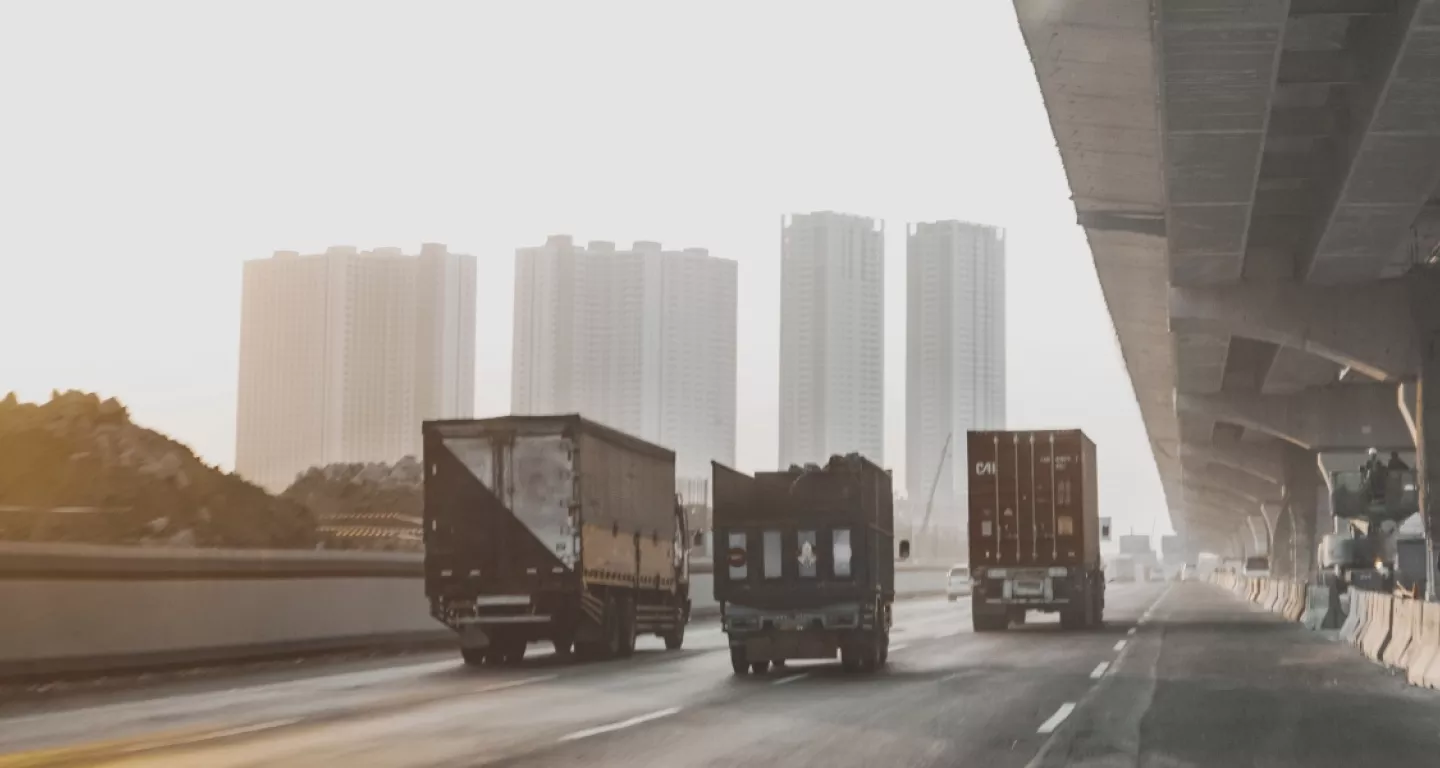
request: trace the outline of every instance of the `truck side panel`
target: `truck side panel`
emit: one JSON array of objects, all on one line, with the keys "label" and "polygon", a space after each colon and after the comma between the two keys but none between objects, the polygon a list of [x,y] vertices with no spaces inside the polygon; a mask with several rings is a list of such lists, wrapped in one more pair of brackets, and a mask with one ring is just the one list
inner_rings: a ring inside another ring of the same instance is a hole
[{"label": "truck side panel", "polygon": [[600,430],[584,430],[578,435],[581,541],[583,571],[587,584],[615,586],[638,586],[671,590],[676,585],[675,550],[676,534],[674,460],[635,451],[610,440]]}]

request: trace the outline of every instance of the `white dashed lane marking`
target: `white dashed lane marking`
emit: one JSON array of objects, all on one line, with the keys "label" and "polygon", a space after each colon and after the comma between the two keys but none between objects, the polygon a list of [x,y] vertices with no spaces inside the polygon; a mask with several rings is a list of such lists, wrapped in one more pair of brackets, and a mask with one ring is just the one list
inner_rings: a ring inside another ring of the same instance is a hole
[{"label": "white dashed lane marking", "polygon": [[1090,675],[1091,679],[1098,679],[1103,676],[1110,666],[1110,662],[1100,662]]},{"label": "white dashed lane marking", "polygon": [[1040,726],[1037,732],[1041,734],[1048,734],[1054,732],[1076,708],[1075,702],[1066,702],[1046,721]]},{"label": "white dashed lane marking", "polygon": [[681,711],[679,707],[672,707],[618,722],[579,731],[561,737],[558,741],[567,742],[620,730],[663,718],[671,716]]}]

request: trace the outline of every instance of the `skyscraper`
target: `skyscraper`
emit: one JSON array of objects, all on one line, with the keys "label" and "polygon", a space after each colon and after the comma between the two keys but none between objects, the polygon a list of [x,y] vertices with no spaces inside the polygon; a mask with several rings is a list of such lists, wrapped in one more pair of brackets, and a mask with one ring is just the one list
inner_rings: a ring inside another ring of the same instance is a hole
[{"label": "skyscraper", "polygon": [[712,459],[733,465],[735,455],[737,268],[735,262],[710,256],[704,248],[665,252],[659,243],[638,242],[629,250],[617,250],[613,243],[597,242],[578,247],[569,236],[551,236],[543,246],[517,249],[511,409],[517,414],[576,413],[676,450],[678,477],[689,498],[703,491]]},{"label": "skyscraper", "polygon": [[958,522],[957,515],[967,499],[966,432],[972,429],[1003,429],[1006,421],[1005,378],[1005,248],[1003,231],[994,227],[955,221],[916,224],[907,234],[907,492],[912,502],[922,508],[935,485],[932,520]]},{"label": "skyscraper", "polygon": [[418,258],[391,247],[365,251],[341,245],[314,256],[285,251],[244,265],[237,428],[236,471],[270,491],[283,491],[299,472],[313,466],[337,462],[393,461],[419,452],[420,423],[423,419],[473,416],[475,353],[475,258],[448,252],[444,245],[425,243]]},{"label": "skyscraper", "polygon": [[830,455],[857,452],[878,463],[883,463],[884,278],[883,228],[870,218],[827,212],[794,215],[782,225],[779,465],[783,468],[793,464],[824,463]]}]

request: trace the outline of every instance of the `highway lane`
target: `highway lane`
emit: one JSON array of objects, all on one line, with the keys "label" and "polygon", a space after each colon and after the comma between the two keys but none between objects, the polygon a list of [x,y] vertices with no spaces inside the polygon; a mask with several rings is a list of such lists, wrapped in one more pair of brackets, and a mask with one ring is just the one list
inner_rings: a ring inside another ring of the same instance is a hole
[{"label": "highway lane", "polygon": [[250,766],[271,765],[553,765],[583,758],[589,764],[723,765],[777,758],[806,765],[1024,765],[1050,736],[1040,729],[1095,685],[1097,668],[1116,657],[1115,646],[1160,593],[1164,585],[1112,585],[1106,630],[1089,633],[1062,633],[1051,619],[1000,635],[972,634],[967,601],[923,600],[898,603],[890,667],[875,675],[844,675],[835,664],[796,664],[781,673],[733,678],[722,635],[713,623],[693,626],[684,651],[669,654],[649,639],[635,659],[594,664],[563,664],[541,656],[514,670],[470,670],[453,658],[429,658],[254,685],[235,680],[212,690],[158,690],[140,698],[91,701],[80,710],[60,704],[49,711],[0,719],[0,767],[42,765]]}]

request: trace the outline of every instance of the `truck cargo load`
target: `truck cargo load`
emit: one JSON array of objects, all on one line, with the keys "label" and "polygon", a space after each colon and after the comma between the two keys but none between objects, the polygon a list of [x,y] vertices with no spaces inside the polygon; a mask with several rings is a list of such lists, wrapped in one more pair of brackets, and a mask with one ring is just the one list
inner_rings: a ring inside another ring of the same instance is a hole
[{"label": "truck cargo load", "polygon": [[429,421],[423,424],[425,580],[433,617],[458,632],[466,663],[519,662],[529,642],[548,639],[562,655],[576,650],[583,657],[623,656],[633,652],[636,635],[655,634],[664,638],[668,648],[680,648],[689,614],[688,534],[675,491],[674,452],[574,415],[557,416],[511,416],[480,420]]},{"label": "truck cargo load", "polygon": [[1026,611],[1060,612],[1062,626],[1069,628],[1096,626],[1103,621],[1104,579],[1101,559],[1095,445],[1079,430],[1047,431],[970,431],[967,436],[969,468],[969,541],[972,576],[972,616],[976,631],[996,631],[1024,621]]},{"label": "truck cargo load", "polygon": [[[729,638],[733,672],[762,671],[791,659],[833,659],[838,653],[846,670],[873,669],[886,663],[894,588],[893,500],[889,473],[859,455],[834,456],[826,466],[793,467],[787,471],[746,474],[714,463],[715,598],[722,608],[722,625]],[[909,542],[901,543],[902,558]]]}]

